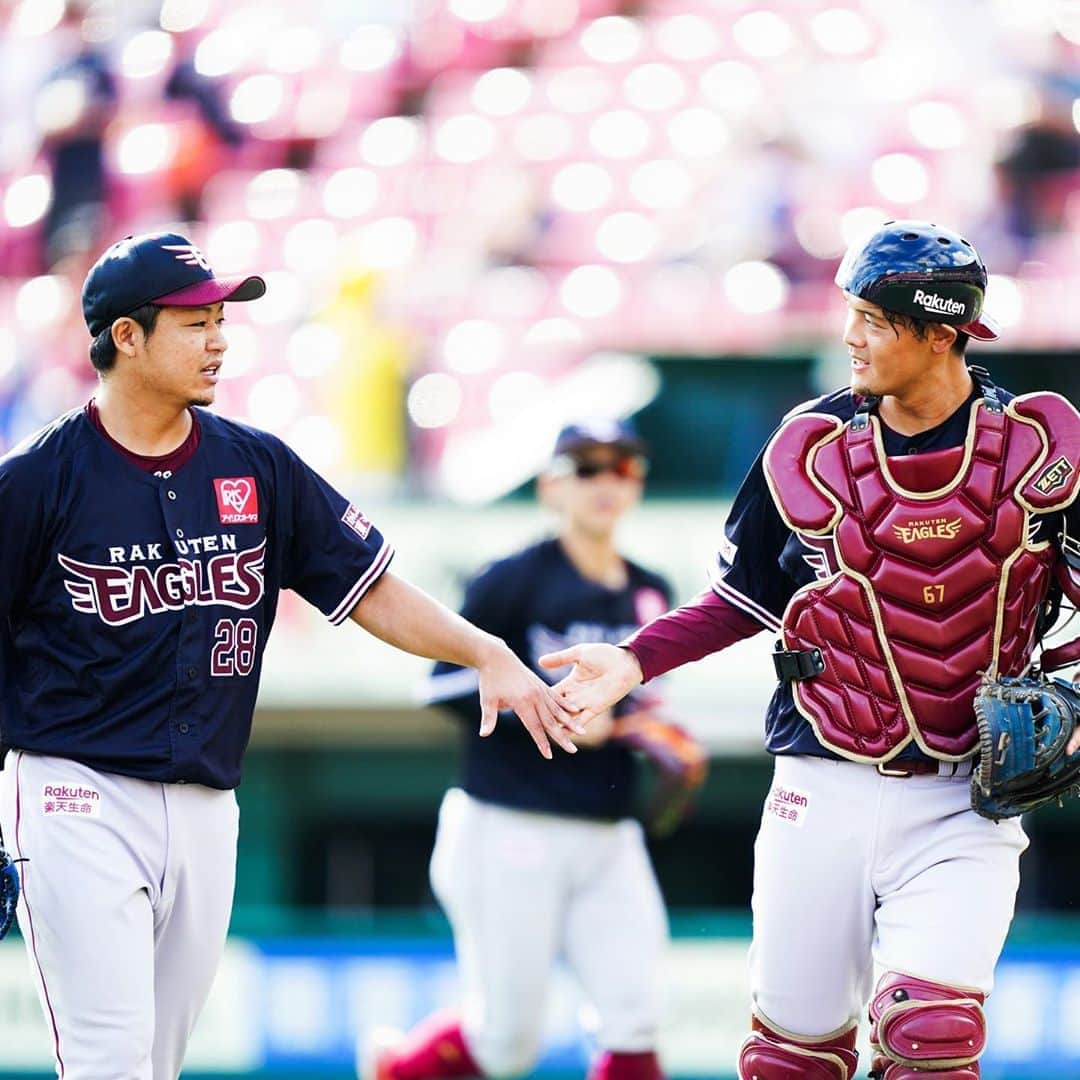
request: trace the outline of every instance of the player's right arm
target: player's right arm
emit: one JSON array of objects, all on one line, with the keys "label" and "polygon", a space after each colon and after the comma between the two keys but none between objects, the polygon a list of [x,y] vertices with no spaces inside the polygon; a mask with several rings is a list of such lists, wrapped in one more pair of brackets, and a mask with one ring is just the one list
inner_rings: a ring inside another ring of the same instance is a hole
[{"label": "player's right arm", "polygon": [[570,734],[582,732],[579,724],[548,685],[527,668],[502,640],[477,627],[404,580],[386,571],[350,614],[353,621],[385,642],[416,655],[477,669],[481,710],[480,735],[488,735],[494,730],[500,709],[511,709],[518,715],[543,756],[551,758],[550,739],[571,754],[577,751]]},{"label": "player's right arm", "polygon": [[523,665],[502,640],[477,628],[405,580],[388,572],[393,549],[372,522],[277,438],[258,432],[256,436],[276,459],[275,536],[282,550],[282,586],[292,589],[325,614],[335,625],[349,619],[388,644],[415,655],[474,667],[479,675],[482,708],[481,735],[493,730],[500,707],[515,711],[544,757],[551,757],[550,740],[572,753],[575,749],[570,737],[580,726],[550,687]]},{"label": "player's right arm", "polygon": [[[490,564],[466,582],[459,614],[471,624],[507,642],[516,655],[523,657],[519,644],[533,578],[518,558],[511,557]],[[473,669],[441,660],[435,665],[425,689],[426,703],[446,709],[469,724],[476,722],[481,714],[478,673]]]}]

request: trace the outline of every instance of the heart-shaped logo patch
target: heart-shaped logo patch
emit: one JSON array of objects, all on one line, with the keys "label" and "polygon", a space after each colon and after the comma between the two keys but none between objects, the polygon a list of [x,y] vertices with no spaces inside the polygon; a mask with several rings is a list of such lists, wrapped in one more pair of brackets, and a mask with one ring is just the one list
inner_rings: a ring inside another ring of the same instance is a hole
[{"label": "heart-shaped logo patch", "polygon": [[224,524],[254,523],[258,521],[258,500],[257,491],[253,477],[218,478],[214,480],[220,520]]}]

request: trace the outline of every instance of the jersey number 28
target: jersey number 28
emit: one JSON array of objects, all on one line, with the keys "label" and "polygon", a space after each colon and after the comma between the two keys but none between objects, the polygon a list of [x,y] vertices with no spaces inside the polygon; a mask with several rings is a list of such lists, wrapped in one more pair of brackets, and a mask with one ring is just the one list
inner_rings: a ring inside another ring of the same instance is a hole
[{"label": "jersey number 28", "polygon": [[242,618],[235,620],[228,618],[221,618],[213,629],[215,643],[212,650],[210,669],[212,676],[224,677],[237,675],[244,676],[251,674],[255,663],[258,625],[252,618]]}]

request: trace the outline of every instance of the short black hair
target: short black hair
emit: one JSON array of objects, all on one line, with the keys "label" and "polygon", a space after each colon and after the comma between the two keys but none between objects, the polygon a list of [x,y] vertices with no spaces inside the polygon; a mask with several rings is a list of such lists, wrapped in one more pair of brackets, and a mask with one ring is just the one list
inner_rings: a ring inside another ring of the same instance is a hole
[{"label": "short black hair", "polygon": [[[907,329],[920,341],[925,341],[929,333],[930,326],[936,324],[934,320],[923,319],[905,314],[882,309],[884,318],[896,332],[896,326],[901,326]],[[971,336],[962,330],[957,330],[957,337],[951,350],[961,357],[965,355],[967,344]]]},{"label": "short black hair", "polygon": [[[100,373],[106,373],[114,367],[116,359],[116,348],[112,338],[112,326],[110,325],[101,331],[91,342],[89,349],[89,357],[94,368]],[[124,316],[133,320],[141,327],[147,338],[152,334],[162,307],[152,302],[141,306]]]}]

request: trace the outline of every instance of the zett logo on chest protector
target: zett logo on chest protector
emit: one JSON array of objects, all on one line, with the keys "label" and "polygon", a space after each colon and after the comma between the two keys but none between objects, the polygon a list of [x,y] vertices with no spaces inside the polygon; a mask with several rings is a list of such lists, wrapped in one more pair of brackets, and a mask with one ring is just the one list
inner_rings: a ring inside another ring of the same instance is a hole
[{"label": "zett logo on chest protector", "polygon": [[254,477],[218,478],[213,480],[221,524],[235,524],[258,523],[258,497]]}]

